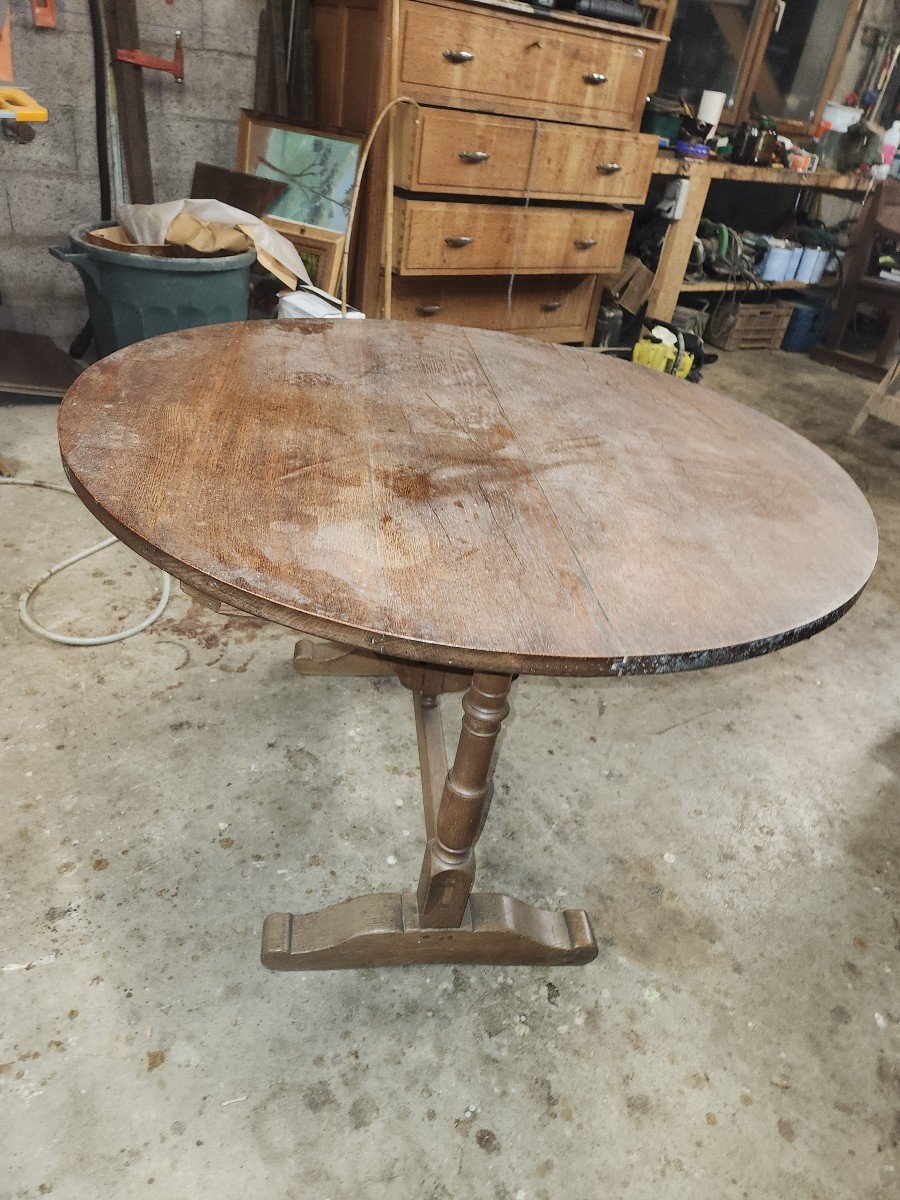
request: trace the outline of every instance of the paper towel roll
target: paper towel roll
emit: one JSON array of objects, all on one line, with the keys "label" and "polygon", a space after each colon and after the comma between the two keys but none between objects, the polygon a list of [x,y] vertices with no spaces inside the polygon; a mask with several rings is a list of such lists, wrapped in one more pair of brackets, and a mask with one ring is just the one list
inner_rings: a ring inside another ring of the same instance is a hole
[{"label": "paper towel roll", "polygon": [[710,138],[714,132],[725,106],[726,96],[725,92],[705,90],[702,95],[697,113],[697,120],[711,125]]}]

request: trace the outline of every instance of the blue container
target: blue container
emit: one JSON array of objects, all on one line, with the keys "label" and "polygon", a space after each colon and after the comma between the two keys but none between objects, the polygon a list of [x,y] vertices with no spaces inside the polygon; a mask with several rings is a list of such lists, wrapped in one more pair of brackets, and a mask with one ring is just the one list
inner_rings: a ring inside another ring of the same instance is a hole
[{"label": "blue container", "polygon": [[806,353],[823,342],[828,328],[830,312],[828,298],[808,295],[791,299],[795,306],[780,348],[784,351]]},{"label": "blue container", "polygon": [[788,273],[794,256],[793,248],[770,246],[767,250],[762,265],[761,277],[764,281],[775,282],[780,282],[793,277]]},{"label": "blue container", "polygon": [[254,250],[221,257],[154,257],[99,247],[84,240],[84,236],[93,226],[83,226],[70,231],[71,247],[51,247],[51,255],[74,266],[81,275],[100,358],[140,340],[173,331],[203,325],[246,320],[248,311],[250,269],[256,257]]}]

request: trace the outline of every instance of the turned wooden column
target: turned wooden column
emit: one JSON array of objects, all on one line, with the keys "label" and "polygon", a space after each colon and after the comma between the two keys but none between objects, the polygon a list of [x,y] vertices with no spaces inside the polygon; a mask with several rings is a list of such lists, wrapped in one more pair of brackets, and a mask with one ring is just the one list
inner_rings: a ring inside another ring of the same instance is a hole
[{"label": "turned wooden column", "polygon": [[454,761],[445,781],[437,813],[436,833],[427,843],[417,894],[420,926],[428,928],[458,928],[462,922],[475,877],[474,849],[490,798],[489,771],[495,743],[503,720],[509,712],[507,700],[512,676],[476,672],[464,698],[462,728]]}]

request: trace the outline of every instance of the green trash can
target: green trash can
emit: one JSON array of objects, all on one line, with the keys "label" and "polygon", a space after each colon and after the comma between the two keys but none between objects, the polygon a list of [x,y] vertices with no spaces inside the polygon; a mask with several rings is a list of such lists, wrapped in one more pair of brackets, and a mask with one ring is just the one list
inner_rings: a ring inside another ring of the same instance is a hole
[{"label": "green trash can", "polygon": [[70,247],[52,247],[49,252],[59,260],[72,264],[81,275],[100,358],[131,344],[163,333],[204,325],[247,320],[250,270],[256,256],[254,250],[221,257],[172,258],[148,256],[98,247],[84,240],[84,233],[104,226],[86,225],[70,230]]}]

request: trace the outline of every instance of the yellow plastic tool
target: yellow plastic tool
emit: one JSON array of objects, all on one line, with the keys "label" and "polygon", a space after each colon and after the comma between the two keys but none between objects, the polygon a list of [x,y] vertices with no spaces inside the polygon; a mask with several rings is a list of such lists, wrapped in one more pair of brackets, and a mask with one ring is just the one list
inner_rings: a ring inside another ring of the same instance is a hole
[{"label": "yellow plastic tool", "polygon": [[683,351],[679,359],[678,347],[657,342],[652,342],[648,337],[644,337],[635,344],[632,353],[632,361],[658,371],[673,374],[681,378],[685,377],[693,367],[694,357],[689,352]]},{"label": "yellow plastic tool", "polygon": [[7,85],[0,85],[0,119],[14,119],[21,122],[36,123],[46,122],[48,118],[48,110],[40,104],[21,88]]}]

